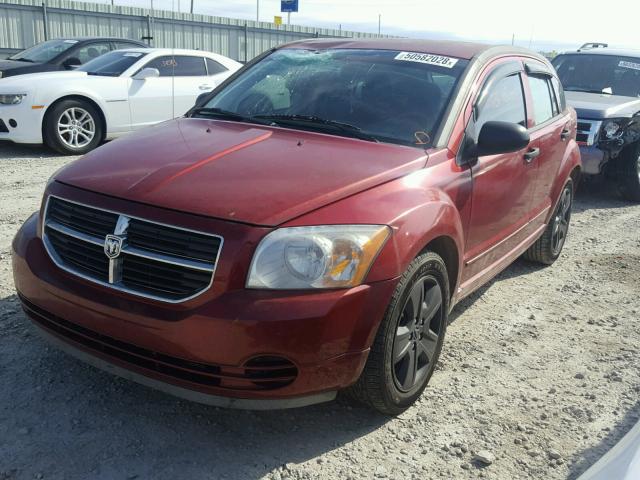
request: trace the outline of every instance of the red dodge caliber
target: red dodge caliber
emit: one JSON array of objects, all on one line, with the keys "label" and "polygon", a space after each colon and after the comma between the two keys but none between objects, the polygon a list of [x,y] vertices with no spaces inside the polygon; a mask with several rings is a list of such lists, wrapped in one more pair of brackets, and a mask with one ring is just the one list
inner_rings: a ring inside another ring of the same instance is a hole
[{"label": "red dodge caliber", "polygon": [[341,390],[381,412],[397,415],[418,399],[430,379],[442,347],[449,312],[456,303],[524,254],[530,260],[551,264],[559,256],[567,236],[573,196],[580,169],[575,112],[567,107],[557,75],[545,58],[524,49],[469,44],[395,39],[387,40],[317,39],[290,44],[265,53],[204,98],[185,116],[107,144],[56,173],[48,183],[40,211],[27,220],[12,242],[15,284],[27,314],[43,334],[74,355],[117,374],[192,400],[223,406],[254,409],[295,407],[330,400]]}]

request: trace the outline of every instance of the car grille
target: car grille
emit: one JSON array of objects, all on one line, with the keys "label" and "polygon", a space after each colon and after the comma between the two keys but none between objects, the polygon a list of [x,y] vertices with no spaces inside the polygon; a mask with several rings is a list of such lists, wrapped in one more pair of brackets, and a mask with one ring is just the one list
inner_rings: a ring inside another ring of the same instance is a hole
[{"label": "car grille", "polygon": [[207,387],[215,387],[233,390],[272,390],[284,387],[292,383],[298,375],[298,368],[286,358],[277,356],[264,356],[254,357],[239,367],[200,363],[164,354],[107,336],[65,320],[33,304],[21,295],[19,295],[24,310],[38,325],[55,334],[84,348],[130,365],[178,380]]},{"label": "car grille", "polygon": [[[43,239],[48,252],[56,264],[65,270],[97,283],[136,295],[173,303],[187,300],[205,291],[211,284],[222,245],[222,237],[156,223],[50,196],[47,203],[43,225]],[[114,245],[109,253],[109,241]]]},{"label": "car grille", "polygon": [[8,133],[9,131],[6,125],[2,119],[0,119],[0,133]]},{"label": "car grille", "polygon": [[595,145],[599,131],[602,124],[602,121],[587,120],[579,119],[577,126],[577,132],[576,139],[578,143],[590,146]]}]

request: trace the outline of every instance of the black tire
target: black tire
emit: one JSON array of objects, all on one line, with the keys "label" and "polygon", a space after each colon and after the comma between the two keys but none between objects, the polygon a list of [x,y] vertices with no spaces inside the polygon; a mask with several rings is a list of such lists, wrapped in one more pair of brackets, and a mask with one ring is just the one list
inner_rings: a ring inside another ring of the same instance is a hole
[{"label": "black tire", "polygon": [[626,148],[619,159],[620,165],[619,164],[618,181],[620,190],[625,199],[635,202],[640,202],[640,142]]},{"label": "black tire", "polygon": [[561,254],[563,248],[568,234],[574,194],[573,182],[570,179],[565,185],[560,195],[559,201],[546,229],[539,239],[527,250],[523,256],[527,260],[547,265],[553,264]]},{"label": "black tire", "polygon": [[[426,387],[433,372],[441,351],[447,324],[450,297],[447,270],[442,258],[433,252],[427,252],[418,256],[409,266],[398,283],[378,331],[363,371],[357,382],[345,392],[350,397],[384,414],[397,415],[409,408],[421,395]],[[415,368],[412,386],[407,379],[411,376],[404,371],[415,364]],[[425,325],[420,328],[412,317],[420,317],[423,313],[426,319],[421,322]],[[414,315],[414,304],[420,304],[421,313]],[[405,337],[408,348],[403,356]],[[419,302],[416,296],[422,292]],[[428,321],[427,318],[433,311],[433,315]]]},{"label": "black tire", "polygon": [[[90,103],[84,100],[68,99],[54,104],[44,117],[43,131],[44,141],[47,146],[65,155],[82,155],[94,149],[102,142],[104,135],[104,125],[99,111]],[[66,129],[62,125],[69,125]]]}]

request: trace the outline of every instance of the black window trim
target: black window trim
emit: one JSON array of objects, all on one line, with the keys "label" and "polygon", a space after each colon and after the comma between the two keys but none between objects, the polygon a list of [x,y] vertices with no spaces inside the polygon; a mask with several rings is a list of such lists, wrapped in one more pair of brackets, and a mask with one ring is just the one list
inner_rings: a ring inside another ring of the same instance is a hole
[{"label": "black window trim", "polygon": [[[555,103],[558,113],[554,115],[540,124],[536,124],[527,130],[531,133],[536,132],[542,128],[544,128],[557,121],[562,117],[566,115],[569,109],[561,110],[559,100],[556,96],[556,92],[551,80],[554,76],[549,70],[539,70],[534,73],[527,72],[527,80],[531,77],[535,77],[545,79],[550,96],[550,98],[554,104]],[[529,83],[529,92],[531,95],[531,89]]]}]

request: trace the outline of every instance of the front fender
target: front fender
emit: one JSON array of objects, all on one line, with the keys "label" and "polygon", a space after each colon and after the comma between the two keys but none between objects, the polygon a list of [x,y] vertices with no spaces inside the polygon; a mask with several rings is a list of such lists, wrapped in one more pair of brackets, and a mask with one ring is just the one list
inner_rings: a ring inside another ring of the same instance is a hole
[{"label": "front fender", "polygon": [[455,245],[457,261],[456,270],[459,276],[464,240],[463,224],[459,210],[450,196],[441,189],[429,185],[434,173],[431,168],[426,168],[314,211],[290,222],[283,226],[342,224],[382,224],[392,227],[393,234],[380,253],[366,279],[367,283],[391,279],[400,276],[417,255],[433,240],[439,237],[447,237]]}]

